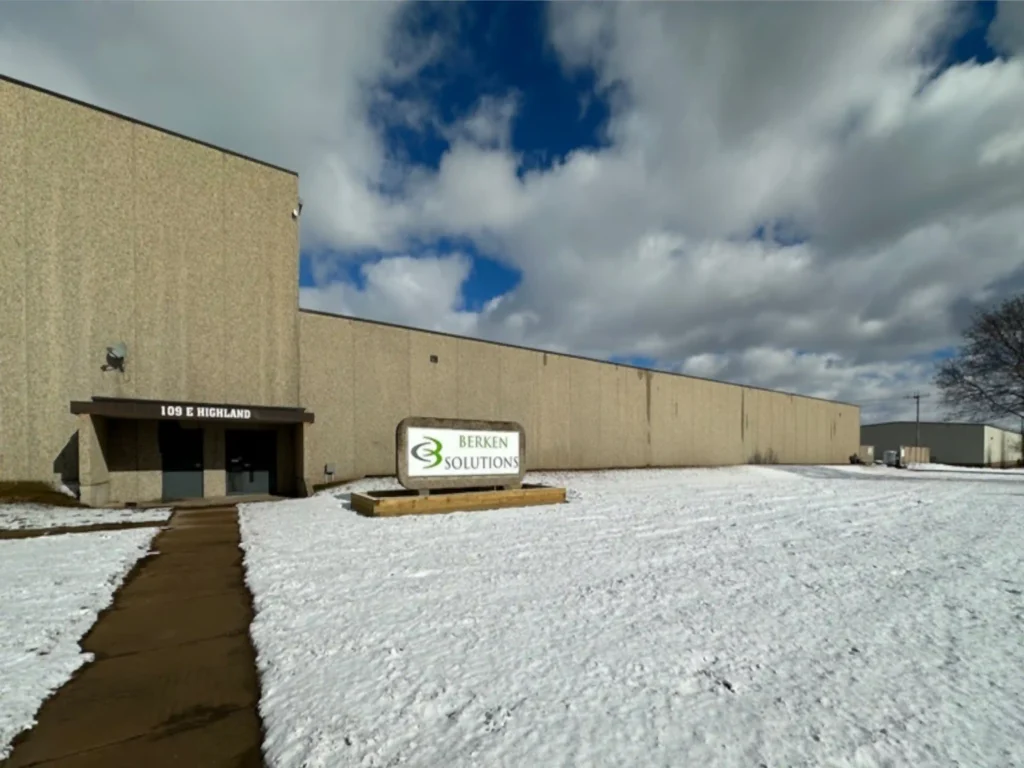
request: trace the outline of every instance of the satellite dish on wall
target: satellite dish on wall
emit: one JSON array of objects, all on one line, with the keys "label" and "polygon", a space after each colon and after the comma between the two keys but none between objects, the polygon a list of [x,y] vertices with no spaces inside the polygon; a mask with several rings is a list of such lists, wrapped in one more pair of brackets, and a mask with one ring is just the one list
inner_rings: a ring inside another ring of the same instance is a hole
[{"label": "satellite dish on wall", "polygon": [[128,351],[127,346],[124,342],[119,342],[106,348],[106,360],[105,364],[101,366],[101,370],[106,371],[115,370],[123,373],[126,359]]}]

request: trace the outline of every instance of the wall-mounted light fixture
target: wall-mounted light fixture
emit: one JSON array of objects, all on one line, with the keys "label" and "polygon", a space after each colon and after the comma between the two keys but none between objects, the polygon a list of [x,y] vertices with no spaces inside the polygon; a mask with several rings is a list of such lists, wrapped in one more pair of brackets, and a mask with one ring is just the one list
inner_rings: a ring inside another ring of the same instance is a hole
[{"label": "wall-mounted light fixture", "polygon": [[127,345],[123,342],[119,342],[106,348],[105,363],[101,366],[101,370],[105,372],[113,370],[124,373],[127,354]]}]

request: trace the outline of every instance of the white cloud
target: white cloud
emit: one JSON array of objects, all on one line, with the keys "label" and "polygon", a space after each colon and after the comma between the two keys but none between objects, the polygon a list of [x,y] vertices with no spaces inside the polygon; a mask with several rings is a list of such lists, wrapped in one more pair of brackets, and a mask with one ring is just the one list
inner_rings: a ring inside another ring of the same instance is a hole
[{"label": "white cloud", "polygon": [[474,110],[462,120],[457,122],[452,126],[443,128],[442,133],[452,142],[467,141],[478,146],[490,148],[508,148],[510,144],[512,123],[518,109],[518,97],[514,94],[498,97],[485,94],[479,100]]},{"label": "white cloud", "polygon": [[[706,354],[689,359],[678,369],[683,373],[710,378],[722,378],[756,385],[766,377],[778,387],[788,391],[798,391],[814,396],[862,404],[862,424],[897,419],[912,403],[906,395],[919,391],[930,395],[931,364],[922,360],[864,364],[852,364],[835,355],[806,353],[774,347],[752,347],[734,355]],[[930,396],[922,400],[921,415],[923,420],[941,420],[945,416],[940,412],[938,400]]]},{"label": "white cloud", "polygon": [[[302,173],[305,245],[407,252],[412,239],[468,236],[523,272],[522,285],[478,314],[462,309],[459,290],[470,272],[465,256],[391,257],[364,267],[365,290],[328,280],[337,271],[320,263],[323,286],[302,291],[305,305],[597,356],[651,356],[667,367],[892,407],[908,406],[896,396],[929,385],[928,354],[957,342],[957,325],[973,305],[1024,285],[1024,3],[1001,3],[989,36],[1007,56],[984,65],[967,63],[936,74],[942,43],[964,24],[964,5],[933,3],[554,3],[549,10],[549,44],[568,72],[590,67],[612,108],[602,149],[577,151],[552,167],[523,173],[510,138],[522,93],[483,93],[476,109],[445,126],[424,91],[396,97],[389,86],[414,82],[424,65],[453,51],[451,39],[411,23],[408,6],[387,3],[50,5],[12,4],[0,34],[0,70],[297,169]],[[415,130],[438,130],[452,143],[436,171],[414,167],[388,150],[377,121],[382,114]],[[788,247],[748,239],[756,226],[802,232],[807,241]]]},{"label": "white cloud", "polygon": [[476,335],[479,315],[462,309],[461,287],[469,276],[472,264],[469,258],[461,254],[450,254],[443,256],[419,257],[397,256],[361,265],[360,272],[366,286],[361,290],[349,283],[337,281],[314,287],[300,288],[300,305],[305,308],[397,323],[435,330]]},{"label": "white cloud", "polygon": [[453,232],[470,235],[496,230],[504,232],[523,222],[526,209],[531,202],[524,194],[516,178],[516,159],[507,152],[494,149],[485,149],[468,142],[456,142],[443,157],[437,175],[428,178],[416,188],[416,206],[419,225],[440,232]]}]

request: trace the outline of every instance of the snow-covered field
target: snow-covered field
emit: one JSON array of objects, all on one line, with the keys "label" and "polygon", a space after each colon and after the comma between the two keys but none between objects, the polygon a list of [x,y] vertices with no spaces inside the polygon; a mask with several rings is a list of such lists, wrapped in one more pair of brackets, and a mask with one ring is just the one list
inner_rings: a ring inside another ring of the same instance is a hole
[{"label": "snow-covered field", "polygon": [[954,473],[964,473],[976,475],[998,476],[1002,474],[1019,477],[1024,476],[1024,469],[1013,467],[1008,468],[986,467],[963,467],[934,463],[927,463],[923,464],[914,464],[909,467],[913,471],[939,472]]},{"label": "snow-covered field", "polygon": [[0,530],[43,529],[65,527],[79,527],[98,524],[111,524],[131,522],[164,522],[172,515],[170,508],[148,509],[111,509],[60,507],[36,504],[0,504]]},{"label": "snow-covered field", "polygon": [[58,535],[36,538],[0,541],[0,761],[7,755],[11,742],[19,732],[33,725],[36,712],[45,699],[68,680],[77,668],[89,660],[89,655],[82,652],[78,643],[95,622],[99,612],[110,604],[114,593],[137,560],[146,553],[156,529],[140,528],[120,531]]},{"label": "snow-covered field", "polygon": [[[275,768],[307,766],[811,766],[960,766],[1003,768],[1024,765],[1024,477],[1001,482],[945,481],[933,473],[825,468],[744,467],[731,469],[612,472],[531,476],[529,480],[566,485],[571,503],[559,506],[378,520],[358,517],[333,495],[244,507],[241,515],[247,577],[258,610],[251,631],[257,649],[269,764]],[[361,489],[391,484],[364,480]]]}]

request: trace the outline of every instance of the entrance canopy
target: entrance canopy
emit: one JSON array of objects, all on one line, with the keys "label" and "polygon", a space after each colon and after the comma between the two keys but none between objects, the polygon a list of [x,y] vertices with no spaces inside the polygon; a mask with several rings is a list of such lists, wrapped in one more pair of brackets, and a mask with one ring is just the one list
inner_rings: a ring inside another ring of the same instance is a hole
[{"label": "entrance canopy", "polygon": [[264,406],[120,398],[94,396],[89,401],[72,401],[70,405],[71,413],[92,415],[123,419],[146,419],[209,422],[236,422],[259,424],[289,424],[310,423],[314,422],[314,414],[300,407]]}]

